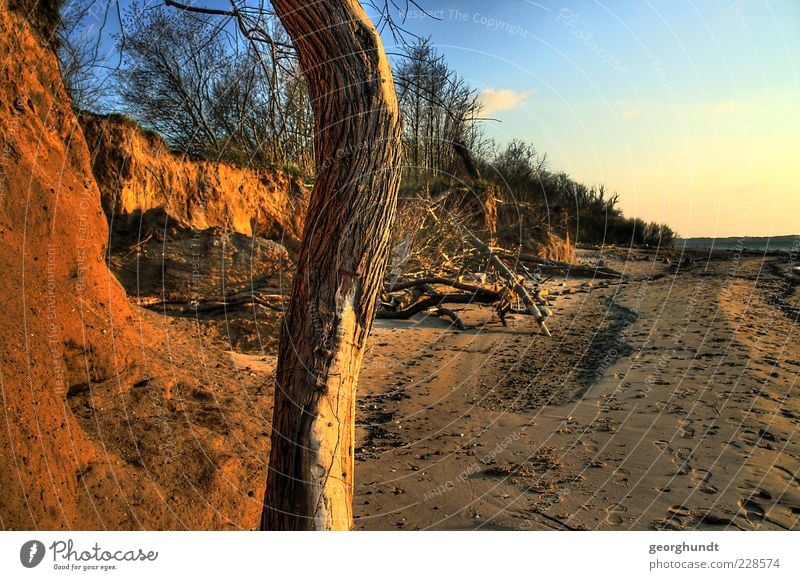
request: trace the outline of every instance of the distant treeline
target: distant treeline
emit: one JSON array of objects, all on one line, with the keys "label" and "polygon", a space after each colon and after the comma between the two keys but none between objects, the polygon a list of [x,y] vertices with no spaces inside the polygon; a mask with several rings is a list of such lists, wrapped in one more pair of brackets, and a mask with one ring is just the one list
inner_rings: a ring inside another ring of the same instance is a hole
[{"label": "distant treeline", "polygon": [[783,235],[779,236],[749,237],[745,236],[723,237],[714,238],[708,237],[680,238],[676,240],[675,245],[679,247],[691,248],[712,249],[718,250],[779,252],[796,253],[800,252],[800,235]]},{"label": "distant treeline", "polygon": [[[118,36],[119,64],[109,73],[91,29],[102,9],[117,8],[107,0],[64,0],[59,38],[62,73],[76,107],[98,113],[124,113],[142,126],[161,135],[172,148],[198,158],[224,161],[244,166],[280,166],[314,180],[314,118],[309,95],[294,51],[278,19],[258,6],[241,5],[238,21],[157,5],[132,2],[122,14],[123,33]],[[670,245],[676,235],[668,226],[625,217],[617,206],[618,194],[608,195],[603,186],[590,187],[548,167],[547,160],[532,144],[516,140],[501,146],[485,137],[478,91],[453,70],[427,39],[416,39],[391,56],[404,128],[405,161],[404,184],[406,191],[466,186],[492,191],[498,200],[498,227],[554,231],[579,243]],[[241,30],[251,30],[249,38],[242,35]]]},{"label": "distant treeline", "polygon": [[512,204],[527,209],[530,223],[552,228],[563,235],[567,231],[575,243],[627,245],[671,246],[677,234],[667,225],[624,216],[618,205],[619,195],[615,193],[609,195],[604,186],[588,186],[573,179],[564,172],[556,172],[549,170],[546,155],[538,153],[532,145],[518,140],[513,140],[506,146],[482,161],[484,175],[490,176],[499,186],[499,195],[504,205]]}]

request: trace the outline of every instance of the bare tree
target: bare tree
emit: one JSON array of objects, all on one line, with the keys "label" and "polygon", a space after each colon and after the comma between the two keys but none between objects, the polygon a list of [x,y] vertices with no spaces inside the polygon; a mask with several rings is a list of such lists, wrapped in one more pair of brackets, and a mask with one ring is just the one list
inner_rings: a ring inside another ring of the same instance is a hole
[{"label": "bare tree", "polygon": [[[372,326],[388,257],[391,224],[396,210],[402,149],[400,116],[391,70],[377,31],[357,0],[306,1],[302,0],[272,0],[273,7],[293,42],[314,109],[316,182],[311,197],[291,297],[281,331],[269,469],[260,528],[272,530],[350,529],[353,525],[352,503],[354,475],[355,391],[366,342]],[[278,43],[262,29],[248,29],[241,8],[232,0],[232,10],[204,9],[166,0],[167,4],[186,11],[233,17],[245,35],[275,47]]]},{"label": "bare tree", "polygon": [[206,17],[167,12],[163,8],[132,3],[123,22],[126,33],[123,51],[124,63],[118,74],[122,95],[128,113],[145,126],[160,133],[173,147],[199,157],[220,158],[226,141],[215,124],[215,110],[219,105],[219,72],[234,69],[235,58],[225,47],[224,29]]},{"label": "bare tree", "polygon": [[357,0],[332,0],[323,3],[294,0],[273,0],[273,6],[297,48],[314,107],[317,179],[312,195],[294,284],[280,342],[270,464],[261,527],[274,530],[349,529],[353,527],[352,498],[353,494],[355,390],[367,337],[371,329],[388,255],[390,227],[395,213],[401,153],[399,112],[390,67],[377,32]]},{"label": "bare tree", "polygon": [[547,167],[547,156],[539,153],[531,144],[513,138],[504,149],[495,155],[492,164],[492,168],[504,185],[514,192],[519,201],[530,201],[536,184]]},{"label": "bare tree", "polygon": [[464,162],[471,178],[477,174],[477,167],[471,166],[471,152],[479,138],[476,123],[480,109],[477,92],[461,77],[449,67],[443,56],[432,47],[428,39],[419,39],[416,43],[406,46],[397,67],[396,81],[405,130],[404,141],[409,166],[408,173],[416,180],[427,180],[440,173],[453,174],[459,169],[458,163]]},{"label": "bare tree", "polygon": [[57,54],[64,84],[75,108],[80,110],[97,112],[104,108],[104,102],[112,96],[107,82],[109,73],[108,55],[103,53],[102,42],[103,35],[109,23],[111,0],[67,0],[62,4],[57,31]]},{"label": "bare tree", "polygon": [[124,62],[116,76],[126,112],[144,126],[161,134],[172,147],[198,157],[258,166],[293,163],[309,169],[309,152],[313,152],[313,133],[311,105],[298,64],[297,55],[279,21],[272,12],[259,7],[248,8],[243,2],[231,2],[231,10],[211,9],[165,0],[165,4],[178,10],[166,9],[163,5],[131,4],[126,12],[119,44]]}]

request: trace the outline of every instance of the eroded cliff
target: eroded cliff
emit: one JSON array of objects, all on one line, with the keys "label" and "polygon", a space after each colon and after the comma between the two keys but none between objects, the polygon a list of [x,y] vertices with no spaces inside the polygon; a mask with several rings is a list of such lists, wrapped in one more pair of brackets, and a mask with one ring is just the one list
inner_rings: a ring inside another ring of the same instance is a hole
[{"label": "eroded cliff", "polygon": [[301,237],[308,199],[308,191],[300,178],[280,169],[239,168],[223,163],[193,160],[172,152],[159,136],[144,131],[133,122],[118,115],[103,117],[81,113],[80,119],[93,159],[92,167],[102,195],[102,205],[113,227],[119,221],[126,227],[142,213],[153,209],[162,208],[178,223],[194,228],[224,227],[245,235],[253,235],[278,241],[293,249]]}]

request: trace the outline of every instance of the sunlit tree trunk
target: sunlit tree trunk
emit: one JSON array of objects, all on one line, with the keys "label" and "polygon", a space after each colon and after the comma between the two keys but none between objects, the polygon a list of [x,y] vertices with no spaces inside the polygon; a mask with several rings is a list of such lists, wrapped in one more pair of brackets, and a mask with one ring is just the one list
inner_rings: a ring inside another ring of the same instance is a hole
[{"label": "sunlit tree trunk", "polygon": [[355,391],[366,340],[370,331],[387,259],[390,227],[395,211],[399,179],[401,150],[399,112],[389,65],[376,30],[356,0],[309,1],[273,0],[272,5],[296,46],[311,95],[315,116],[315,157],[317,173],[289,306],[281,333],[270,461],[261,528],[273,530],[351,529],[353,525],[352,501],[353,489]]}]

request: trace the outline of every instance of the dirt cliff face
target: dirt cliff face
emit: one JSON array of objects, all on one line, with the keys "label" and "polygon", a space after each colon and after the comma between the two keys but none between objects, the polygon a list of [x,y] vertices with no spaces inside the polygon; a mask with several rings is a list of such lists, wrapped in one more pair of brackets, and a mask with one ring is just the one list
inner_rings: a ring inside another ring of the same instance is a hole
[{"label": "dirt cliff face", "polygon": [[[255,528],[261,509],[269,443],[272,361],[262,356],[239,359],[229,353],[228,341],[210,334],[198,320],[168,317],[133,306],[106,265],[106,246],[109,230],[92,170],[89,150],[62,83],[55,56],[45,45],[52,19],[38,16],[35,2],[0,0],[0,274],[0,392],[3,416],[0,420],[0,529],[190,529]],[[234,266],[245,252],[254,257],[253,268],[283,248],[262,240],[247,247],[237,234],[214,235],[209,229],[194,241],[200,254]],[[229,239],[236,252],[204,248]],[[206,271],[198,272],[207,286],[219,281]],[[184,170],[197,177],[197,168]]]},{"label": "dirt cliff face", "polygon": [[82,113],[80,120],[93,157],[93,170],[101,191],[103,207],[114,228],[116,220],[124,220],[126,226],[144,212],[157,208],[165,209],[172,219],[192,228],[225,227],[242,234],[259,236],[282,242],[291,249],[300,242],[309,194],[301,179],[280,170],[239,168],[223,163],[191,160],[171,152],[164,141],[158,136],[144,132],[134,122],[119,116],[100,117]]},{"label": "dirt cliff face", "polygon": [[0,434],[0,528],[39,528],[94,527],[99,524],[96,512],[76,509],[81,491],[77,474],[98,458],[95,446],[85,436],[65,404],[68,388],[115,379],[130,383],[140,371],[132,314],[123,290],[103,262],[107,229],[98,190],[91,174],[88,150],[64,89],[53,53],[42,45],[45,37],[35,18],[29,23],[24,4],[0,0],[0,185],[0,294],[4,312],[0,320],[0,387],[5,415]]}]

